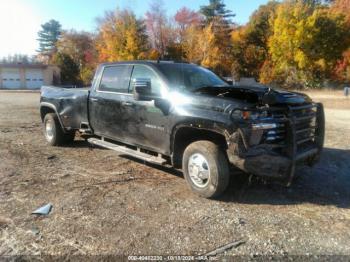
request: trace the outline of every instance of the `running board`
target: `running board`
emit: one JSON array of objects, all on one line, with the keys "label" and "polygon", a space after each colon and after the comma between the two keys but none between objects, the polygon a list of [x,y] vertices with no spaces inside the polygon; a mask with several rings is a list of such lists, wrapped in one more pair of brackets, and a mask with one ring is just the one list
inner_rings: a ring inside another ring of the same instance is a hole
[{"label": "running board", "polygon": [[95,138],[90,138],[89,137],[88,142],[94,145],[113,150],[121,154],[127,155],[148,162],[161,165],[165,164],[167,160],[161,157],[161,155],[156,156],[145,153],[138,150],[134,150],[129,148],[125,146],[116,145],[116,144],[102,140]]}]

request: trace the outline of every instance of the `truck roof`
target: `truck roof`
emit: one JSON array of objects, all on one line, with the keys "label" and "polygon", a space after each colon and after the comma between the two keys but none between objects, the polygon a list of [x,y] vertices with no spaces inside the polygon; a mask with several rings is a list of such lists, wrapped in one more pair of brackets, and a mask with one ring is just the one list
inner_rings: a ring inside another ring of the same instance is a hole
[{"label": "truck roof", "polygon": [[112,62],[102,63],[101,66],[115,65],[124,64],[131,64],[129,63],[136,64],[154,65],[161,64],[190,64],[186,62],[183,62],[170,61],[162,60],[133,60],[131,61],[126,61]]}]

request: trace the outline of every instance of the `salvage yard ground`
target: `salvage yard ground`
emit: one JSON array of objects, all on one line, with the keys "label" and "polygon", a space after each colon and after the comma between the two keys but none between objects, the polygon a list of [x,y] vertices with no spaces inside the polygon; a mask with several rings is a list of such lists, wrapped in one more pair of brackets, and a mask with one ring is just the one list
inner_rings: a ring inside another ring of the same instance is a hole
[{"label": "salvage yard ground", "polygon": [[[326,111],[326,138],[325,149],[320,163],[312,169],[306,168],[298,171],[299,176],[289,189],[253,178],[250,184],[246,175],[240,173],[233,176],[229,189],[223,197],[216,201],[199,198],[188,189],[180,171],[148,165],[118,156],[112,151],[91,147],[82,139],[69,146],[61,148],[48,147],[45,142],[38,110],[40,93],[0,92],[0,255],[22,255],[129,254],[155,255],[159,254],[186,255],[203,254],[228,243],[242,239],[246,243],[227,251],[226,255],[263,255],[340,254],[350,256],[350,100],[343,97],[341,92],[316,91],[308,93],[316,100],[324,102]],[[53,203],[53,211],[45,218],[35,218],[30,212],[47,203]]]}]

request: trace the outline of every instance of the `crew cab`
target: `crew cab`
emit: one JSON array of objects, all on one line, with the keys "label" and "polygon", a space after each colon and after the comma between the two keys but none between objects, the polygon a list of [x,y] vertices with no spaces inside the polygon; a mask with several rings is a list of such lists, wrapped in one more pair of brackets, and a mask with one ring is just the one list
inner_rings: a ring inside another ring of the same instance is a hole
[{"label": "crew cab", "polygon": [[122,154],[160,165],[166,164],[182,170],[187,183],[194,192],[206,198],[216,197],[223,193],[229,183],[231,167],[235,166],[247,173],[272,179],[291,185],[297,165],[314,165],[318,160],[323,147],[325,122],[322,104],[313,102],[308,96],[300,93],[275,90],[261,85],[250,86],[230,85],[208,69],[193,64],[157,61],[127,61],[129,62],[107,63],[99,66],[90,89],[73,89],[50,86],[41,88],[40,111],[46,139],[51,146],[58,146],[73,141],[76,131],[86,135],[90,143],[117,151]]}]

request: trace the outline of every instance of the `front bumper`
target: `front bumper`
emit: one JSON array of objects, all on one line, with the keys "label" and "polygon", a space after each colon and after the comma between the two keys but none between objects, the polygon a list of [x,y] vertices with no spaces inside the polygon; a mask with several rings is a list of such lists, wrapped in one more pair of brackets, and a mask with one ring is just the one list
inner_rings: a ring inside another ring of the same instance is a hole
[{"label": "front bumper", "polygon": [[[324,112],[322,104],[309,104],[304,106],[289,107],[283,117],[256,123],[250,123],[240,127],[231,135],[227,137],[228,145],[227,153],[229,160],[232,164],[246,172],[259,176],[281,179],[289,186],[294,177],[296,166],[304,164],[312,165],[317,162],[321,153],[323,147],[325,130],[325,125]],[[274,143],[274,138],[279,141]],[[263,135],[266,138],[262,141]],[[273,111],[279,109],[269,109]]]}]

